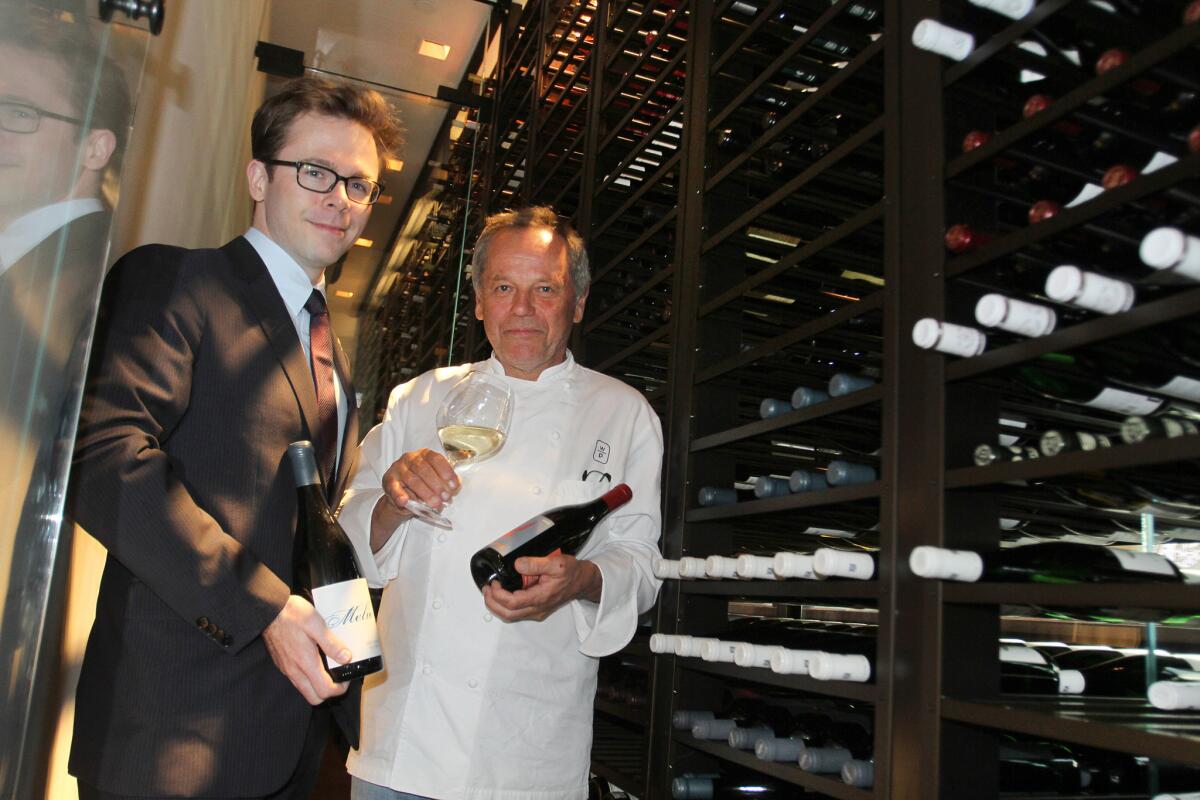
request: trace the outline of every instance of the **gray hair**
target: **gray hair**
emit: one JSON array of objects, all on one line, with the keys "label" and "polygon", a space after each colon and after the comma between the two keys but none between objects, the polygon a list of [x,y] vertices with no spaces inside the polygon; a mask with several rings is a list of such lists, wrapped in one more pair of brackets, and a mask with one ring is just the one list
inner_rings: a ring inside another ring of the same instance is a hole
[{"label": "gray hair", "polygon": [[533,206],[499,213],[487,217],[483,230],[478,237],[474,247],[472,261],[472,282],[476,294],[480,294],[490,246],[495,236],[503,230],[525,228],[547,228],[563,240],[567,247],[569,272],[574,286],[576,300],[583,297],[590,285],[591,276],[584,241],[568,222],[560,219],[550,206]]}]

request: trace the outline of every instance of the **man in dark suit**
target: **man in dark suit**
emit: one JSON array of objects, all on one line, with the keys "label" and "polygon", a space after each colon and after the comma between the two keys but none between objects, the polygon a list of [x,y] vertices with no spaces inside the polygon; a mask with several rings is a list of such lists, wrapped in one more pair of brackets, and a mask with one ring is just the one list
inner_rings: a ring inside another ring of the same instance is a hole
[{"label": "man in dark suit", "polygon": [[399,136],[391,111],[378,93],[304,77],[266,101],[255,115],[247,177],[255,207],[252,228],[220,249],[189,251],[158,244],[136,249],[118,262],[108,279],[75,451],[72,504],[75,519],[107,548],[108,556],[77,693],[70,770],[79,779],[81,798],[164,797],[307,798],[328,728],[327,701],[347,691],[323,669],[322,652],[343,664],[353,657],[307,602],[289,590],[297,501],[284,451],[292,440],[314,440],[333,503],[341,494],[357,439],[355,400],[344,354],[329,333],[322,272],[353,245],[378,197],[381,160],[394,151]]}]

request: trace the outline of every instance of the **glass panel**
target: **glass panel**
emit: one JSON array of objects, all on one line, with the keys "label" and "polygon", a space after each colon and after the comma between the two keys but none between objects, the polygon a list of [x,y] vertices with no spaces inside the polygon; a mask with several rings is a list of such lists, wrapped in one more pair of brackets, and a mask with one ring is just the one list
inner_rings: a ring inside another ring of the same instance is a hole
[{"label": "glass panel", "polygon": [[105,264],[123,154],[146,49],[144,30],[102,23],[86,12],[82,0],[38,3],[0,0],[0,179],[0,591],[0,654],[0,718],[5,722],[0,748],[0,796],[27,797],[41,779],[45,755],[37,745],[44,740],[50,684],[55,670],[69,550],[69,526],[63,526],[63,505],[84,375]]}]

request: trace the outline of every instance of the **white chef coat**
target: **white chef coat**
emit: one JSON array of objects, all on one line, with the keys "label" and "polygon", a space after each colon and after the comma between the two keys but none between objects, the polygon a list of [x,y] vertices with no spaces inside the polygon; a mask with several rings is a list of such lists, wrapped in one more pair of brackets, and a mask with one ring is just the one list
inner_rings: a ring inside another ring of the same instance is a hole
[{"label": "white chef coat", "polygon": [[[362,747],[347,760],[350,773],[373,784],[440,800],[558,800],[586,797],[597,657],[618,651],[633,637],[638,615],[652,606],[660,584],[651,571],[660,532],[660,471],[663,448],[660,421],[642,395],[621,382],[576,364],[569,351],[564,362],[544,370],[536,382],[506,377],[497,359],[428,372],[393,390],[383,422],[366,435],[339,519],[357,548],[368,582],[385,587],[379,618],[385,670],[367,678],[364,689]],[[601,522],[579,556],[595,562],[604,577],[601,601],[574,600],[543,621],[504,622],[490,615],[468,569],[471,555],[512,528],[551,507],[590,501],[622,481],[632,487],[633,499]],[[461,490],[443,513],[454,523],[450,532],[414,519],[404,522],[378,554],[369,552],[370,521],[385,470],[404,453],[424,447],[440,451],[434,417],[444,396],[472,367],[498,375],[513,389],[513,421],[506,442],[495,456],[460,469]]]}]

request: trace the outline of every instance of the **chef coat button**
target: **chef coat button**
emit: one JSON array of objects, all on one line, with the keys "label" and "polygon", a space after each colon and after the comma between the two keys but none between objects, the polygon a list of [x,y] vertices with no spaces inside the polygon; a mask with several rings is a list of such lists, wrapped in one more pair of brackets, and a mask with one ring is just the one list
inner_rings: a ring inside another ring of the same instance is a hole
[{"label": "chef coat button", "polygon": [[446,533],[442,533],[437,536],[437,540],[439,543],[443,543],[446,541],[447,537]]},{"label": "chef coat button", "polygon": [[468,688],[474,689],[478,687],[478,681],[472,678],[467,681]]},{"label": "chef coat button", "polygon": [[442,599],[434,599],[431,606],[435,609],[440,609],[443,605]]},{"label": "chef coat button", "polygon": [[494,618],[492,614],[490,613],[486,613],[482,616],[485,622],[489,622],[493,620]]},{"label": "chef coat button", "polygon": [[429,676],[432,672],[432,668],[430,664],[425,664],[422,669],[422,673]]},{"label": "chef coat button", "polygon": [[532,494],[539,495],[543,492],[540,486],[533,486],[531,490]]},{"label": "chef coat button", "polygon": [[558,431],[554,431],[551,433],[551,437],[554,441],[558,441],[561,437],[560,433]]}]

